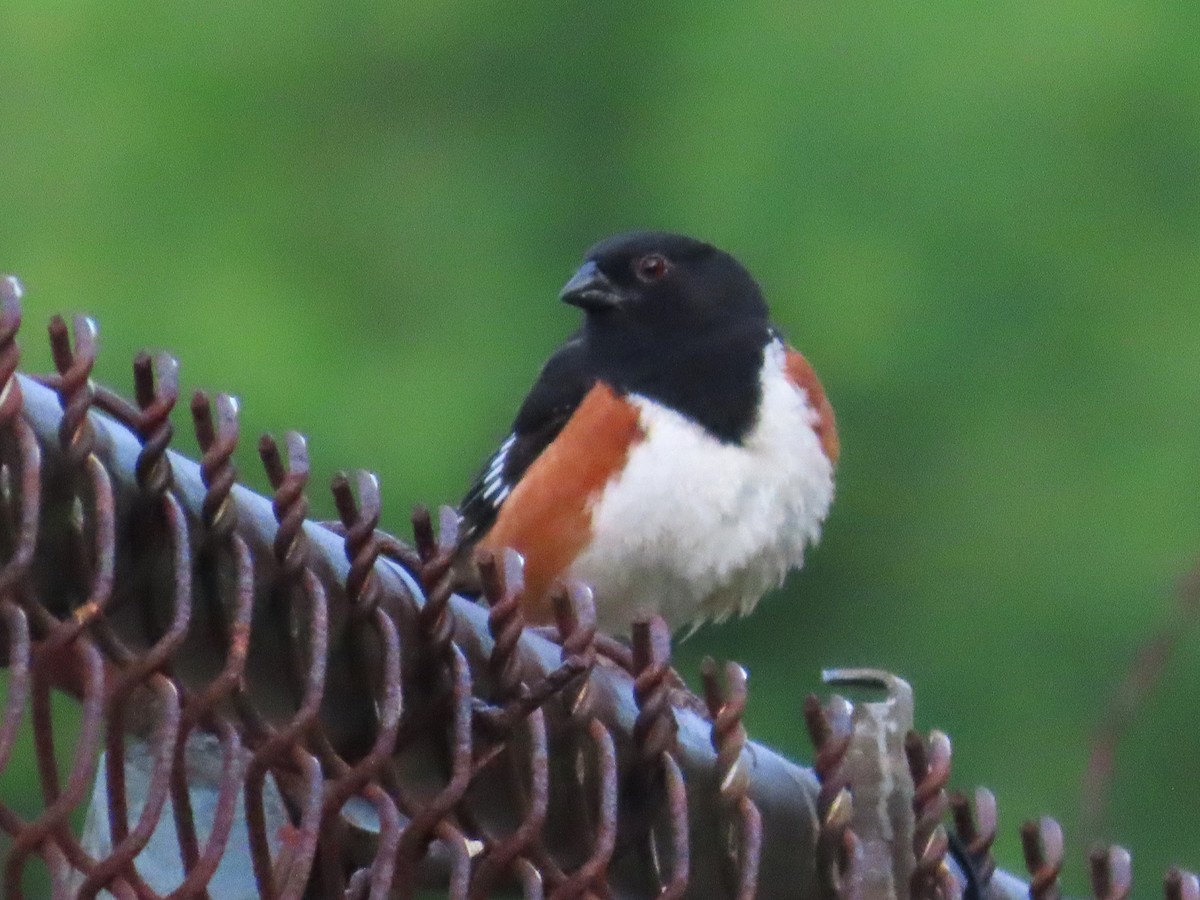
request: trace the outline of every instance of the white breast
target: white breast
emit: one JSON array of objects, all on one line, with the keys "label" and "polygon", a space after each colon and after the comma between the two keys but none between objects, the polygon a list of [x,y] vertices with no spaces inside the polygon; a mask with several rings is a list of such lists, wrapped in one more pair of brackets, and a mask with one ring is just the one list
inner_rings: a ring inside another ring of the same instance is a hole
[{"label": "white breast", "polygon": [[801,565],[805,548],[816,542],[833,498],[833,470],[813,428],[818,417],[803,389],[794,386],[785,375],[785,347],[777,341],[765,348],[761,415],[742,446],[722,444],[689,419],[646,398],[632,395],[646,437],[633,448],[623,473],[597,497],[593,511],[593,542],[572,566],[571,575],[590,583],[596,592],[598,624],[609,632],[623,633],[633,619],[659,613],[673,628],[750,611],[764,592],[779,585],[788,571]]}]

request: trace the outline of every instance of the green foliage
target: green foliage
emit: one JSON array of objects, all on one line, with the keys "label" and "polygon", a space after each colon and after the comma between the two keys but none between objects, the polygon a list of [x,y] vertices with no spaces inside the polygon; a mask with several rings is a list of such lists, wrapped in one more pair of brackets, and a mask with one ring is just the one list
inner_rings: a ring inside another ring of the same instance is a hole
[{"label": "green foliage", "polygon": [[[687,673],[704,652],[745,661],[752,673],[751,732],[795,757],[807,756],[799,705],[825,665],[870,664],[892,668],[915,683],[922,725],[944,727],[956,740],[956,782],[989,784],[1001,800],[1003,865],[1019,869],[1017,822],[1044,811],[1064,819],[1078,872],[1087,837],[1078,831],[1078,790],[1089,734],[1140,639],[1168,616],[1172,586],[1200,546],[1200,178],[1200,59],[1193,42],[1200,6],[1178,2],[883,4],[821,2],[532,4],[76,3],[13,0],[0,8],[0,267],[27,280],[26,366],[49,367],[39,329],[52,310],[91,311],[101,322],[101,380],[126,387],[131,353],[148,343],[179,355],[185,385],[226,389],[242,397],[246,435],[297,426],[309,435],[316,472],[363,465],[381,473],[389,527],[402,532],[412,502],[453,502],[499,436],[542,360],[576,322],[553,298],[588,243],[622,227],[665,227],[701,235],[735,252],[760,277],[780,323],[820,370],[839,415],[844,451],[836,513],[808,568],[746,622],[704,631],[678,651]],[[1144,889],[1170,860],[1200,866],[1193,727],[1200,646],[1191,634],[1120,753],[1109,834],[1132,846]],[[240,458],[251,483],[262,486],[248,440]]]}]

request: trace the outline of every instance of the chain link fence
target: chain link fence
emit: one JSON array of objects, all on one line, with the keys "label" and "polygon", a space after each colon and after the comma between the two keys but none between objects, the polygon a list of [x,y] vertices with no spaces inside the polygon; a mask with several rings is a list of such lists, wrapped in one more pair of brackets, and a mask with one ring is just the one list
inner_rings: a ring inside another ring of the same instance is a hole
[{"label": "chain link fence", "polygon": [[[989,792],[949,796],[950,740],[912,732],[912,693],[898,678],[870,671],[832,673],[832,681],[873,684],[885,699],[859,703],[808,698],[805,721],[815,749],[812,769],[800,766],[749,740],[741,720],[748,689],[740,667],[705,662],[703,698],[689,692],[670,666],[670,636],[661,621],[640,623],[628,644],[597,633],[587,587],[570,584],[555,597],[556,627],[531,629],[520,620],[520,561],[512,554],[482,559],[485,605],[451,594],[448,572],[458,524],[453,511],[414,514],[411,546],[377,530],[382,500],[370,474],[336,475],[331,486],[340,521],[320,524],[307,519],[308,466],[303,438],[261,439],[257,449],[275,494],[268,500],[236,484],[237,406],[228,396],[193,395],[190,415],[203,455],[199,465],[169,450],[179,380],[174,359],[139,355],[133,364],[134,402],[92,384],[96,326],[87,318],[51,321],[49,335],[56,373],[35,379],[17,372],[20,284],[8,277],[0,283],[0,653],[6,688],[0,722],[0,843],[4,896],[25,897],[31,868],[44,867],[53,897],[408,897],[425,887],[450,896],[920,898],[1055,896],[1063,854],[1062,833],[1051,819],[1022,828],[1030,882],[994,870],[996,804]],[[31,733],[40,811],[23,819],[12,808],[17,737]],[[1120,898],[1129,892],[1129,854],[1107,847],[1091,858],[1095,897]],[[1169,898],[1200,900],[1195,877],[1173,871],[1165,887]],[[69,743],[51,708],[64,697],[79,710]]]}]

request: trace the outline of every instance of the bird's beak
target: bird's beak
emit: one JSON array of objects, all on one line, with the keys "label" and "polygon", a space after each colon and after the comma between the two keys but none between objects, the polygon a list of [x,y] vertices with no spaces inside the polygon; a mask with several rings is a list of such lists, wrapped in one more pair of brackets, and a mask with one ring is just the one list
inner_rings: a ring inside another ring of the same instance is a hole
[{"label": "bird's beak", "polygon": [[624,298],[623,292],[598,268],[595,262],[590,260],[585,262],[563,288],[559,296],[562,301],[589,311],[596,311],[616,307]]}]

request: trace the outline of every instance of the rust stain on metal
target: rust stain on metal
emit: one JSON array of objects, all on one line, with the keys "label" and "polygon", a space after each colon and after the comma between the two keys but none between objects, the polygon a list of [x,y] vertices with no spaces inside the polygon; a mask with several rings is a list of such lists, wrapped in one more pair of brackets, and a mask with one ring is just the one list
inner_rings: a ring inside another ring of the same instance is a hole
[{"label": "rust stain on metal", "polygon": [[951,792],[950,801],[956,834],[962,844],[977,879],[984,888],[989,884],[996,867],[991,851],[997,834],[998,816],[996,799],[989,789],[981,787],[976,789],[974,800],[974,809],[965,794],[958,792]]},{"label": "rust stain on metal", "polygon": [[1029,894],[1032,900],[1057,900],[1061,895],[1059,878],[1064,856],[1064,846],[1062,829],[1056,821],[1048,816],[1036,821],[1025,821],[1020,830],[1023,854],[1030,877]]}]

